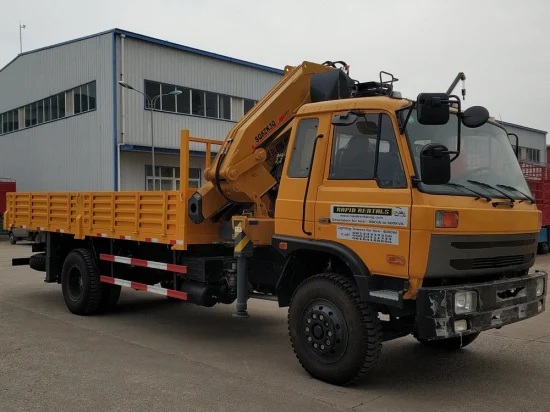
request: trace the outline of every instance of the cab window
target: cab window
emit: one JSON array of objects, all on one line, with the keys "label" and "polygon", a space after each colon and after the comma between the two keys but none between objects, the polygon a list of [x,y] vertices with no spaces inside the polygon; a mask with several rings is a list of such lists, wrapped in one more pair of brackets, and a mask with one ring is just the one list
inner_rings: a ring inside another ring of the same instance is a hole
[{"label": "cab window", "polygon": [[301,178],[308,177],[310,172],[309,168],[313,151],[314,142],[316,138],[319,120],[315,118],[316,119],[304,119],[299,122],[291,155],[290,162],[287,173],[288,177],[297,178]]},{"label": "cab window", "polygon": [[406,187],[406,180],[391,119],[386,114],[369,114],[364,117],[360,117],[354,124],[347,126],[335,126],[334,131],[329,176],[330,180],[376,180],[380,187]]}]

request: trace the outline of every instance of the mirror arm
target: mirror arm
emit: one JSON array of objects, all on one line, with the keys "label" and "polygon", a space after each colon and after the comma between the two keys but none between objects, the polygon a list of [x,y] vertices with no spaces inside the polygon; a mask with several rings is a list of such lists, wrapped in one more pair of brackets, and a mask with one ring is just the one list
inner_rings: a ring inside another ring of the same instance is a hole
[{"label": "mirror arm", "polygon": [[508,136],[514,136],[516,138],[515,153],[517,159],[519,159],[519,138],[517,134],[513,133],[508,133]]},{"label": "mirror arm", "polygon": [[401,124],[400,132],[401,136],[403,134],[409,119],[416,104],[416,102],[412,102],[412,103],[407,113],[407,115],[402,125]]},{"label": "mirror arm", "polygon": [[449,103],[451,103],[451,98],[457,99],[456,100],[456,102],[458,106],[457,119],[458,128],[457,131],[457,150],[454,152],[449,151],[449,154],[455,154],[455,155],[450,161],[451,163],[459,157],[461,148],[461,130],[462,118],[461,120],[462,115],[460,98],[458,96],[454,95],[450,95],[449,98]]}]

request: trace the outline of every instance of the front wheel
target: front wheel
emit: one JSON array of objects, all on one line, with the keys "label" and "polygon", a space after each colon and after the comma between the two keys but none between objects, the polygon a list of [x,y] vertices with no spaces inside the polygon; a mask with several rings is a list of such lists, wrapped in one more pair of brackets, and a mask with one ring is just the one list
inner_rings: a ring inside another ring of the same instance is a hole
[{"label": "front wheel", "polygon": [[379,358],[382,342],[382,331],[377,312],[369,305],[361,300],[355,284],[352,279],[333,273],[322,273],[309,278],[302,282],[295,291],[289,307],[288,323],[290,339],[297,358],[306,371],[314,378],[333,384],[340,385],[348,384],[367,374],[374,366]]},{"label": "front wheel", "polygon": [[9,234],[9,241],[11,245],[15,245],[17,243],[17,239],[14,234],[14,233],[10,231]]},{"label": "front wheel", "polygon": [[416,339],[426,347],[451,351],[455,351],[467,346],[473,342],[481,333],[473,333],[466,335],[458,336],[444,339],[432,340]]}]

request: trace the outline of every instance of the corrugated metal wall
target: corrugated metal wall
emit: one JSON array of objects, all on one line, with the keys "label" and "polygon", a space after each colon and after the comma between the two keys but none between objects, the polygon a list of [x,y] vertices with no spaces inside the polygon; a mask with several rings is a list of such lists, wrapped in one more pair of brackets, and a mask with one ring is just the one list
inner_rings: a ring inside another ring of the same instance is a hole
[{"label": "corrugated metal wall", "polygon": [[114,180],[112,56],[112,33],[103,35],[21,56],[0,72],[0,113],[13,109],[88,82],[95,80],[97,88],[97,110],[43,124],[0,136],[0,176],[8,176],[16,179],[18,191],[112,190]]},{"label": "corrugated metal wall", "polygon": [[[245,98],[259,100],[280,79],[281,75],[157,45],[126,37],[125,42],[125,81],[143,91],[145,79]],[[189,129],[192,136],[223,140],[235,122],[184,115],[155,112],[155,146],[179,149],[179,134],[181,129]],[[144,110],[144,98],[136,93],[127,91],[125,95],[126,103],[126,130],[125,143],[146,146],[151,146],[149,113]],[[118,38],[117,50],[120,58],[120,38]],[[192,151],[200,148],[192,146]],[[119,86],[119,97],[121,91]]]}]

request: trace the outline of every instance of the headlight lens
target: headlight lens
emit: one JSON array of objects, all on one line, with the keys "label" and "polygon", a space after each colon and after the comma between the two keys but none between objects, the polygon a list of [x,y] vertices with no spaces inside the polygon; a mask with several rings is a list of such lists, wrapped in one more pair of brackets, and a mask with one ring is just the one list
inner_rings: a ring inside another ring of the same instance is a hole
[{"label": "headlight lens", "polygon": [[473,291],[460,291],[455,293],[455,314],[462,314],[474,312],[477,310],[477,292]]},{"label": "headlight lens", "polygon": [[544,291],[544,278],[540,278],[536,280],[536,296],[538,297],[543,295]]}]

